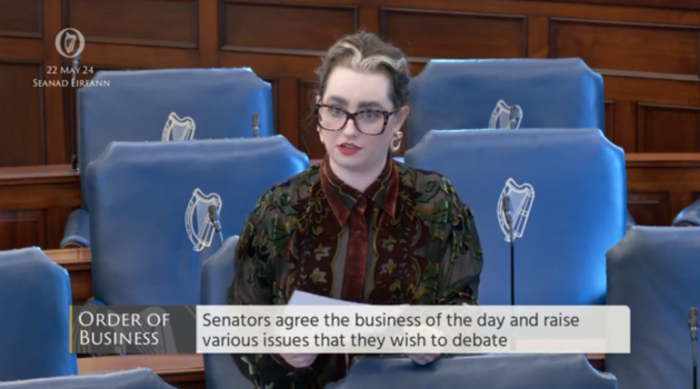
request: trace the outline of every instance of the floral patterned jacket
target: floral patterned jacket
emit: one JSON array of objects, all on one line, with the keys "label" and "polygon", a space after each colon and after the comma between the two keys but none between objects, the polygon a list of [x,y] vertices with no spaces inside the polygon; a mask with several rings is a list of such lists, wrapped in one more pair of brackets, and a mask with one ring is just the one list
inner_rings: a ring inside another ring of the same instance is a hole
[{"label": "floral patterned jacket", "polygon": [[[235,276],[228,293],[229,304],[258,305],[286,304],[294,289],[348,301],[385,305],[400,304],[428,305],[439,304],[477,304],[479,282],[483,264],[482,254],[474,218],[469,208],[461,202],[454,188],[447,179],[438,173],[418,170],[396,161],[389,156],[384,170],[363,194],[345,184],[332,172],[327,157],[318,165],[272,187],[260,198],[243,226],[235,259]],[[232,355],[241,372],[258,388],[273,389],[318,389],[345,376],[352,357],[345,355],[319,355],[313,365],[302,370],[289,366],[279,355]]]}]

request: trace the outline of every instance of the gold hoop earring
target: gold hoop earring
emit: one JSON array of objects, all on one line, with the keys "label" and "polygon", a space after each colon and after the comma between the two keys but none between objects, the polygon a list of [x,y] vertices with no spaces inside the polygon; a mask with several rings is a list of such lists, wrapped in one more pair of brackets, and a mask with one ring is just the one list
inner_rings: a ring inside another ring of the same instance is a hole
[{"label": "gold hoop earring", "polygon": [[400,131],[393,136],[390,147],[391,147],[392,152],[396,153],[400,149],[403,136],[403,133]]}]

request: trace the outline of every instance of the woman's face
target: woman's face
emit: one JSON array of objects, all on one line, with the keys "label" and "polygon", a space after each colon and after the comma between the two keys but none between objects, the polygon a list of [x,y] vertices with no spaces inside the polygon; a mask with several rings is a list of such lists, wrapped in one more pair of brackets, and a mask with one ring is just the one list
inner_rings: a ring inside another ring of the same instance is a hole
[{"label": "woman's face", "polygon": [[[327,152],[334,164],[346,170],[355,172],[374,171],[384,166],[393,136],[399,131],[407,114],[407,107],[391,114],[382,133],[385,117],[382,112],[390,113],[396,109],[390,99],[391,81],[387,76],[378,72],[360,72],[343,67],[336,67],[327,79],[325,95],[320,98],[318,103],[326,106],[319,110],[320,121],[319,132]],[[351,113],[364,112],[355,116],[355,120],[349,119],[345,123],[346,114],[342,111]],[[342,127],[344,122],[344,127],[337,131],[331,131]]]}]

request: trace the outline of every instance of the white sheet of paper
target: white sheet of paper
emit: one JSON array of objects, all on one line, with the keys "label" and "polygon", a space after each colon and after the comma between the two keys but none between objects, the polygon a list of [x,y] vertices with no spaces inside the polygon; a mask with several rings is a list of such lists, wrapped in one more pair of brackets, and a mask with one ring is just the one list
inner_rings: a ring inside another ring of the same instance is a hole
[{"label": "white sheet of paper", "polygon": [[328,306],[337,305],[349,305],[354,306],[365,305],[358,303],[345,301],[327,297],[317,295],[302,291],[295,290],[292,295],[287,305],[309,305],[320,306],[324,305]]}]

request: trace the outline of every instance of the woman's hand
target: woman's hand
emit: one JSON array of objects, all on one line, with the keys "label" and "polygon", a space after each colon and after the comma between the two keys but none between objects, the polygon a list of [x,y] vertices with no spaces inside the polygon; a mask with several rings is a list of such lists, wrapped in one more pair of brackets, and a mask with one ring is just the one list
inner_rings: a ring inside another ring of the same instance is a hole
[{"label": "woman's hand", "polygon": [[408,354],[410,355],[406,355],[415,363],[421,365],[426,365],[433,362],[434,361],[441,355],[439,354]]},{"label": "woman's hand", "polygon": [[290,365],[295,368],[305,368],[311,366],[317,358],[318,354],[280,354],[281,357]]}]

